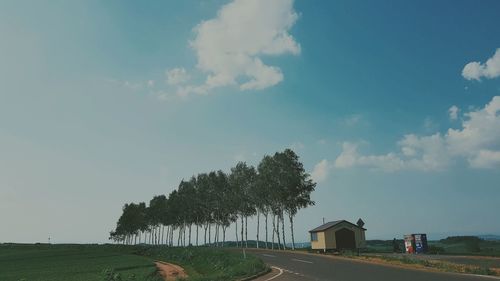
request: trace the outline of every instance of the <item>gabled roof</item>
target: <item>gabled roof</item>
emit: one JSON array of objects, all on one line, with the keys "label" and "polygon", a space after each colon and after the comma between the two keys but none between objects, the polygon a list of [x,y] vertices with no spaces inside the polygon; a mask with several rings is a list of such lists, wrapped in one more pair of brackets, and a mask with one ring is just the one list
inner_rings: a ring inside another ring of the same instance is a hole
[{"label": "gabled roof", "polygon": [[308,232],[319,232],[324,231],[337,225],[341,223],[345,222],[356,227],[366,230],[366,229],[350,222],[345,220],[336,220],[338,221],[333,221],[326,223],[311,230]]}]

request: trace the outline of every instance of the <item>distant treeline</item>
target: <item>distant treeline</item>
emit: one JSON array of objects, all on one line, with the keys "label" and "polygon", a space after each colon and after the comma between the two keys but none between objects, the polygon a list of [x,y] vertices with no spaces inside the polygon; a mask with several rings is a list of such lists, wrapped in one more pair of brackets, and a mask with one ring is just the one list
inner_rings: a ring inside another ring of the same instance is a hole
[{"label": "distant treeline", "polygon": [[[295,249],[294,229],[293,224],[294,218],[299,210],[315,204],[310,197],[316,185],[304,168],[295,152],[289,149],[271,155],[265,155],[256,168],[241,161],[227,174],[221,170],[198,174],[180,182],[179,187],[167,196],[163,195],[155,196],[147,205],[143,202],[126,204],[114,230],[110,232],[110,239],[127,244],[145,243],[152,244],[174,245],[174,230],[177,234],[177,246],[200,245],[199,228],[203,231],[203,244],[207,245],[224,246],[226,239],[226,231],[231,224],[235,224],[236,246],[248,247],[247,218],[257,216],[257,241],[259,241],[260,227],[260,216],[264,217],[265,239],[264,247],[286,249],[285,218],[289,221],[291,237],[291,248]],[[268,231],[268,219],[271,219],[272,231],[270,236]],[[196,230],[195,240],[192,236],[193,226]],[[269,235],[272,241],[268,246]],[[212,241],[212,229],[215,234]],[[240,232],[237,231],[240,223]]]},{"label": "distant treeline", "polygon": [[448,237],[439,241],[446,244],[466,243],[478,243],[485,240],[476,236],[450,236]]}]

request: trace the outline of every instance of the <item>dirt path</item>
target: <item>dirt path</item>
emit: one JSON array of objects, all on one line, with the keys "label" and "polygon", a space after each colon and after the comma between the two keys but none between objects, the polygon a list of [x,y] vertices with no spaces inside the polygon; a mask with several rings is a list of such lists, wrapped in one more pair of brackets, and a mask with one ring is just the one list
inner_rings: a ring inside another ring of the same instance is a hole
[{"label": "dirt path", "polygon": [[165,281],[174,281],[178,278],[185,278],[188,276],[182,267],[181,267],[177,265],[160,261],[156,261],[155,264],[159,271],[161,276],[163,277]]}]

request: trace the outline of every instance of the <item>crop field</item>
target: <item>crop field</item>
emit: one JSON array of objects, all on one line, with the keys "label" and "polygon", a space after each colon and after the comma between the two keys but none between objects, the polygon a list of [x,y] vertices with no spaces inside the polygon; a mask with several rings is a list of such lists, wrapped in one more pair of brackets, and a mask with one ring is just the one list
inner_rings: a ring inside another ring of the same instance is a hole
[{"label": "crop field", "polygon": [[[0,281],[113,281],[117,280],[130,281],[157,281],[161,279],[156,272],[154,261],[159,260],[170,262],[180,265],[185,269],[189,276],[188,280],[232,280],[256,274],[267,269],[265,264],[255,256],[247,255],[245,259],[240,253],[227,251],[220,249],[204,247],[194,248],[173,248],[157,246],[85,245],[50,245],[0,244]],[[106,272],[111,272],[120,275],[120,279],[106,276]]]},{"label": "crop field", "polygon": [[107,269],[112,269],[126,278],[138,280],[147,280],[149,276],[154,276],[155,268],[152,258],[133,254],[134,250],[133,247],[105,245],[101,246],[93,245],[13,245],[5,244],[0,246],[0,280],[5,281],[17,281],[21,280],[32,281],[84,281],[105,280],[103,271]]}]

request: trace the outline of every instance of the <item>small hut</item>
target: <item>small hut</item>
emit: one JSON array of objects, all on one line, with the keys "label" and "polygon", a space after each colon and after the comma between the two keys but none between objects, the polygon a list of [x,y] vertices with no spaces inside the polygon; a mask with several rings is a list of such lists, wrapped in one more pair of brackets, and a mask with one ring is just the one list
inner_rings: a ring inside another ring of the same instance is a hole
[{"label": "small hut", "polygon": [[345,220],[340,220],[328,222],[309,231],[311,238],[311,249],[325,252],[328,251],[355,250],[365,247],[365,233],[364,222],[359,218],[357,225]]}]

